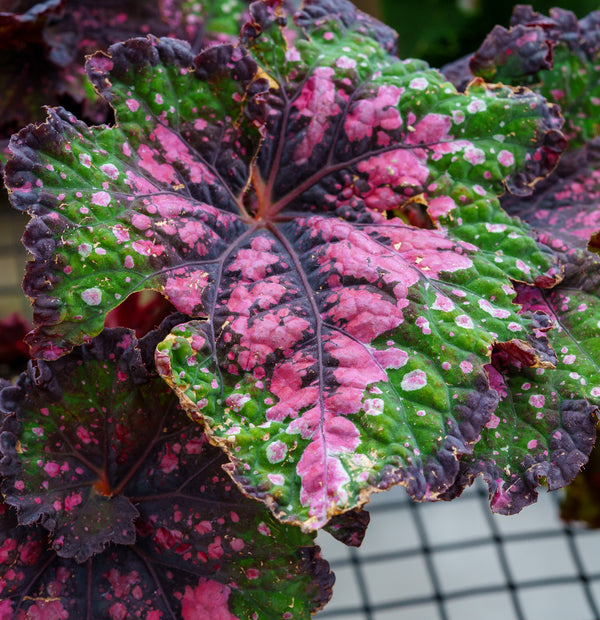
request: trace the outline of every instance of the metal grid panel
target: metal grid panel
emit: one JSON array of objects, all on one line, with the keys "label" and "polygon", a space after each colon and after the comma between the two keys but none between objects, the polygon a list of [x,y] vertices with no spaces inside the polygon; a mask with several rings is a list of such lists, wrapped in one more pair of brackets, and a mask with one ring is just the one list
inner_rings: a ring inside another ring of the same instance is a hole
[{"label": "metal grid panel", "polygon": [[558,493],[542,494],[537,504],[514,516],[493,515],[490,511],[485,487],[482,482],[453,502],[416,504],[399,488],[375,497],[369,508],[372,518],[363,546],[359,550],[346,549],[322,533],[318,539],[338,578],[331,603],[317,615],[318,620],[341,617],[345,620],[536,620],[600,620],[600,533],[566,525],[558,519]]}]

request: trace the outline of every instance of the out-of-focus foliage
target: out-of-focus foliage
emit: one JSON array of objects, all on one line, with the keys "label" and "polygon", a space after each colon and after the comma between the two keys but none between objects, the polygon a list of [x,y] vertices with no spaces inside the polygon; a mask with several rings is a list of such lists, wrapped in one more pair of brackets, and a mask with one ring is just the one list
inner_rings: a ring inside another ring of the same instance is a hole
[{"label": "out-of-focus foliage", "polygon": [[[518,3],[505,0],[421,0],[417,2],[410,0],[364,0],[361,4],[362,9],[375,14],[380,9],[382,20],[399,33],[398,55],[402,58],[407,57],[421,58],[438,67],[474,51],[496,24],[508,24],[514,6]],[[569,0],[564,6],[578,15],[584,15],[599,8],[599,3],[594,0]],[[549,9],[560,4],[555,0],[540,0],[523,3],[532,5],[536,11],[547,13]]]}]

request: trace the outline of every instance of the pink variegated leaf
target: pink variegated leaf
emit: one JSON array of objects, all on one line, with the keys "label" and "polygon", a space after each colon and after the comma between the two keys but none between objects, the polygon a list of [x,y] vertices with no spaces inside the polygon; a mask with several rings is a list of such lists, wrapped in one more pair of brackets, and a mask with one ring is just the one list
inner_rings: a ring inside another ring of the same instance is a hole
[{"label": "pink variegated leaf", "polygon": [[[229,472],[246,493],[265,501],[278,517],[310,529],[321,527],[332,517],[362,505],[371,492],[402,482],[416,499],[434,498],[454,482],[460,454],[468,452],[497,404],[484,370],[496,342],[528,350],[531,365],[541,358],[530,341],[533,322],[517,313],[512,280],[552,283],[557,276],[552,256],[538,248],[525,226],[501,213],[496,197],[508,188],[521,192],[553,168],[563,144],[558,115],[531,91],[475,83],[466,95],[459,93],[437,72],[418,61],[401,61],[390,53],[394,35],[342,0],[306,1],[291,30],[285,29],[279,2],[255,3],[239,47],[214,46],[194,59],[187,44],[167,39],[134,39],[91,58],[87,70],[96,87],[116,110],[116,126],[89,128],[61,109],[51,110],[46,124],[25,129],[14,139],[6,176],[14,206],[34,214],[24,240],[36,258],[29,265],[24,288],[34,300],[37,331],[30,341],[37,354],[51,360],[101,330],[106,314],[133,292],[152,288],[194,320],[175,329],[159,348],[157,366],[193,418],[205,423],[210,440],[229,452]],[[420,198],[438,227],[423,230],[389,214]]]}]

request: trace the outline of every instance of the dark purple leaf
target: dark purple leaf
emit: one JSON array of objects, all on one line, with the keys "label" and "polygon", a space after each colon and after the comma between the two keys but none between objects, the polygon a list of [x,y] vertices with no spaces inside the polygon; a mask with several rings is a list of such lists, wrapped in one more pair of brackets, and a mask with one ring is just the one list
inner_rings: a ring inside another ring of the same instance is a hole
[{"label": "dark purple leaf", "polygon": [[58,102],[52,88],[60,90],[67,86],[54,73],[52,64],[47,57],[48,47],[43,40],[43,32],[49,20],[63,11],[66,0],[48,0],[40,3],[22,2],[12,2],[0,8],[0,38],[0,89],[2,93],[0,100],[0,137],[7,138],[13,132],[26,123],[43,119],[42,105]]},{"label": "dark purple leaf", "polygon": [[564,157],[556,170],[550,177],[539,184],[531,197],[503,197],[502,203],[508,212],[528,222],[537,233],[541,240],[558,252],[565,251],[569,248],[590,249],[599,247],[597,236],[600,231],[600,157],[598,140],[595,140],[579,150],[570,152]]},{"label": "dark purple leaf", "polygon": [[[208,443],[201,429],[181,412],[176,399],[161,380],[149,375],[131,331],[111,329],[56,362],[33,365],[15,386],[5,386],[0,394],[1,409],[15,412],[6,416],[2,428],[0,471],[6,477],[3,488],[7,503],[17,507],[20,524],[40,523],[51,532],[50,543],[60,557],[36,565],[43,574],[34,573],[9,591],[13,612],[36,609],[55,586],[56,609],[64,608],[69,617],[80,618],[91,608],[94,617],[117,617],[117,608],[145,617],[160,612],[191,619],[193,608],[207,606],[206,617],[243,618],[269,618],[272,612],[278,617],[306,618],[329,599],[332,578],[310,536],[274,520],[262,504],[244,498],[222,469],[226,457]],[[12,528],[4,534],[10,547],[16,537]],[[20,528],[20,535],[36,531]]]}]

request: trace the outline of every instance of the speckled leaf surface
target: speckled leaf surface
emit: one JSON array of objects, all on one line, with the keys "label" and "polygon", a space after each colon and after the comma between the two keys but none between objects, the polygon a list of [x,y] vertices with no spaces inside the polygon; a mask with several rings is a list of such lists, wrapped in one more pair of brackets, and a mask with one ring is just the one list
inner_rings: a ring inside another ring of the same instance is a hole
[{"label": "speckled leaf surface", "polygon": [[[8,619],[55,618],[78,620],[136,617],[155,619],[170,617],[186,620],[281,620],[308,620],[330,597],[333,577],[315,546],[296,528],[287,530],[277,523],[242,518],[231,527],[225,526],[198,501],[189,527],[159,519],[154,524],[140,523],[137,542],[130,546],[113,546],[81,563],[59,556],[48,547],[48,534],[41,526],[19,526],[10,506],[0,503],[0,617]],[[212,487],[226,486],[223,472],[215,474]],[[258,529],[253,536],[244,529],[250,524]],[[238,508],[238,501],[234,500],[228,508]],[[177,535],[184,528],[184,537]]]},{"label": "speckled leaf surface", "polygon": [[[62,110],[52,110],[47,124],[26,129],[14,139],[6,176],[14,206],[35,215],[24,238],[36,258],[29,266],[24,288],[34,299],[38,332],[32,343],[37,353],[51,359],[101,329],[106,313],[133,291],[150,288],[163,293],[180,312],[205,319],[175,332],[162,350],[161,372],[179,393],[190,415],[210,422],[210,438],[229,452],[235,479],[245,491],[265,500],[279,517],[311,527],[322,527],[330,517],[364,503],[371,490],[402,482],[416,498],[434,497],[452,483],[458,467],[457,455],[468,451],[497,403],[483,370],[495,342],[526,342],[530,321],[517,315],[510,277],[528,282],[552,277],[554,266],[522,229],[515,233],[530,251],[503,259],[497,241],[506,224],[494,198],[508,187],[521,192],[553,167],[563,144],[559,119],[540,97],[528,91],[474,84],[467,95],[459,94],[441,75],[417,61],[403,62],[391,55],[393,33],[345,2],[308,2],[295,24],[304,35],[288,44],[274,8],[260,2],[253,6],[253,21],[242,30],[244,47],[214,46],[194,61],[186,44],[163,39],[132,40],[93,57],[87,67],[92,80],[116,110],[116,127],[89,128]],[[419,196],[446,221],[436,229],[420,229],[384,215]],[[465,202],[460,215],[484,232],[464,242],[452,230],[453,205]],[[187,358],[171,359],[177,347],[190,348]],[[182,380],[191,365],[192,381]]]},{"label": "speckled leaf surface", "polygon": [[[600,108],[600,76],[597,63],[600,59],[600,40],[597,35],[600,19],[600,11],[595,11],[579,21],[573,12],[563,9],[552,9],[548,17],[535,12],[529,6],[517,6],[514,11],[509,30],[497,25],[470,60],[470,73],[492,82],[528,86],[545,96],[548,100],[559,104],[566,120],[565,129],[572,146],[580,145],[598,136],[600,132],[600,126],[597,119]],[[457,82],[464,84],[468,79],[468,75],[460,71],[456,73],[449,71]]]},{"label": "speckled leaf surface", "polygon": [[500,352],[493,355],[493,364],[487,368],[493,386],[500,396],[500,405],[488,422],[480,440],[475,446],[473,454],[461,458],[461,470],[454,489],[449,490],[445,498],[450,499],[460,492],[465,481],[469,483],[480,473],[489,485],[492,510],[506,514],[516,513],[537,499],[537,486],[544,480],[550,490],[563,487],[572,482],[589,457],[596,435],[597,410],[600,405],[600,301],[597,296],[600,279],[600,261],[592,254],[580,252],[571,255],[563,282],[556,287],[545,291],[535,287],[519,286],[516,300],[525,310],[542,312],[553,320],[554,326],[546,335],[557,356],[556,368],[525,368],[521,365],[508,363]]},{"label": "speckled leaf surface", "polygon": [[[161,380],[148,374],[140,351],[149,348],[143,340],[138,347],[130,330],[106,330],[102,335],[58,361],[33,367],[15,386],[5,385],[0,395],[2,409],[9,412],[2,425],[2,456],[3,492],[9,505],[17,506],[21,525],[40,521],[51,533],[50,544],[58,556],[40,551],[40,563],[28,558],[38,569],[18,584],[5,585],[13,613],[29,611],[51,594],[70,617],[116,617],[119,609],[145,617],[162,613],[190,619],[198,608],[208,617],[241,618],[306,618],[329,599],[333,578],[309,535],[275,521],[260,503],[244,498],[221,468],[226,460],[221,451],[209,444],[200,428],[182,413],[177,400]],[[9,551],[21,544],[12,527],[3,533]],[[36,530],[19,528],[24,537]]]}]

